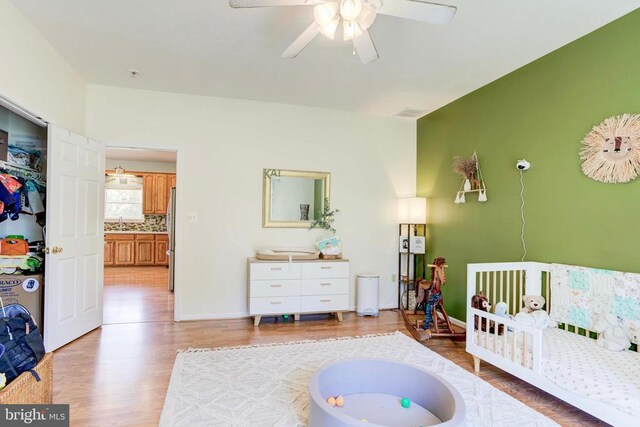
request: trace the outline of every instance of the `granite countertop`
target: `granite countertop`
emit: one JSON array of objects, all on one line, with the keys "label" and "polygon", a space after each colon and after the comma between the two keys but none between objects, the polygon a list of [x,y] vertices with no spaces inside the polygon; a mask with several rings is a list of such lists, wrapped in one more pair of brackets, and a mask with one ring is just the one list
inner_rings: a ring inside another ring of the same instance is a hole
[{"label": "granite countertop", "polygon": [[166,231],[137,231],[133,230],[131,231],[104,231],[104,234],[168,234],[168,232]]}]

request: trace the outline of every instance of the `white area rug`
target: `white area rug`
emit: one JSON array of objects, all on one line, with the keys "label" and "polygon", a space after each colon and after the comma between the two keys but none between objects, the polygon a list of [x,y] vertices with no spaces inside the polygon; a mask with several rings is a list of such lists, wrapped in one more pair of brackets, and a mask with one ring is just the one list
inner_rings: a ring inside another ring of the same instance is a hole
[{"label": "white area rug", "polygon": [[401,361],[416,365],[442,376],[458,389],[466,402],[468,426],[558,426],[554,422],[401,333],[393,334],[230,348],[209,349],[191,349],[177,355],[160,422],[160,426],[189,426],[260,427],[265,426],[294,427],[307,425],[308,383],[313,373],[324,364],[348,357],[374,357]]}]

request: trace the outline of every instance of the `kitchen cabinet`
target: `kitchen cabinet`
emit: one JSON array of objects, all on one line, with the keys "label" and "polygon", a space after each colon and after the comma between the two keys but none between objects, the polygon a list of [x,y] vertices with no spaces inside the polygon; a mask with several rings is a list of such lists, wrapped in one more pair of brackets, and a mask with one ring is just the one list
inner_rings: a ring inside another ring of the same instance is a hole
[{"label": "kitchen cabinet", "polygon": [[155,265],[168,265],[169,259],[167,252],[169,249],[169,243],[167,235],[156,235],[155,246]]},{"label": "kitchen cabinet", "polygon": [[154,208],[156,214],[166,214],[168,206],[168,181],[169,183],[168,175],[164,174],[156,174],[154,183],[155,187],[155,201]]},{"label": "kitchen cabinet", "polygon": [[145,265],[155,265],[155,239],[154,235],[150,234],[137,234],[135,237],[135,264],[140,266]]},{"label": "kitchen cabinet", "polygon": [[114,243],[114,266],[124,266],[135,265],[135,259],[134,255],[135,251],[134,240],[116,240]]},{"label": "kitchen cabinet", "polygon": [[114,241],[110,240],[105,240],[104,253],[104,265],[107,266],[113,266],[114,264]]},{"label": "kitchen cabinet", "polygon": [[155,174],[143,174],[143,214],[153,214],[155,205],[154,206],[154,202],[155,190],[154,192],[155,184]]},{"label": "kitchen cabinet", "polygon": [[168,202],[171,185],[175,186],[176,178],[176,174],[152,173],[143,174],[143,214],[161,214],[163,215],[167,213]]},{"label": "kitchen cabinet", "polygon": [[160,233],[158,234],[148,233],[105,233],[105,241],[104,266],[145,266],[168,265],[168,257],[165,252],[168,250],[168,235]]}]

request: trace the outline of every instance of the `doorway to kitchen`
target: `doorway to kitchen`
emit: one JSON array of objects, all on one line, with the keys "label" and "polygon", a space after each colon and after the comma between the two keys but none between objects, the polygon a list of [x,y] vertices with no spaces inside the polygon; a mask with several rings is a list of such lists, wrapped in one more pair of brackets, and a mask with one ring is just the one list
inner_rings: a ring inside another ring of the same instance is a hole
[{"label": "doorway to kitchen", "polygon": [[103,324],[174,321],[175,235],[176,187],[177,179],[176,168],[177,151],[171,151],[130,148],[107,148],[105,166],[104,279],[104,305]]}]

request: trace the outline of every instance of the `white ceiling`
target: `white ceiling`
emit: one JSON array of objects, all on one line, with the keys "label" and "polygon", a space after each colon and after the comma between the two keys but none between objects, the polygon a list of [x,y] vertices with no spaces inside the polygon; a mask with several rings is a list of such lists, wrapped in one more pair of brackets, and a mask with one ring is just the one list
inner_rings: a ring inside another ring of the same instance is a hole
[{"label": "white ceiling", "polygon": [[[312,7],[294,7],[250,9],[231,9],[226,0],[120,0],[98,1],[76,0],[13,0],[14,4],[24,13],[89,83],[311,106],[391,116],[407,108],[432,111],[639,7],[639,0],[438,0],[458,7],[458,14],[450,25],[442,27],[388,16],[379,16],[370,31],[380,54],[379,61],[363,66],[353,55],[350,43],[317,37],[295,60],[281,59],[280,54],[312,21]],[[128,69],[140,70],[140,78],[130,79]]]},{"label": "white ceiling", "polygon": [[117,160],[140,161],[151,162],[176,163],[176,152],[174,151],[152,150],[142,149],[112,148],[106,148],[106,159]]}]

